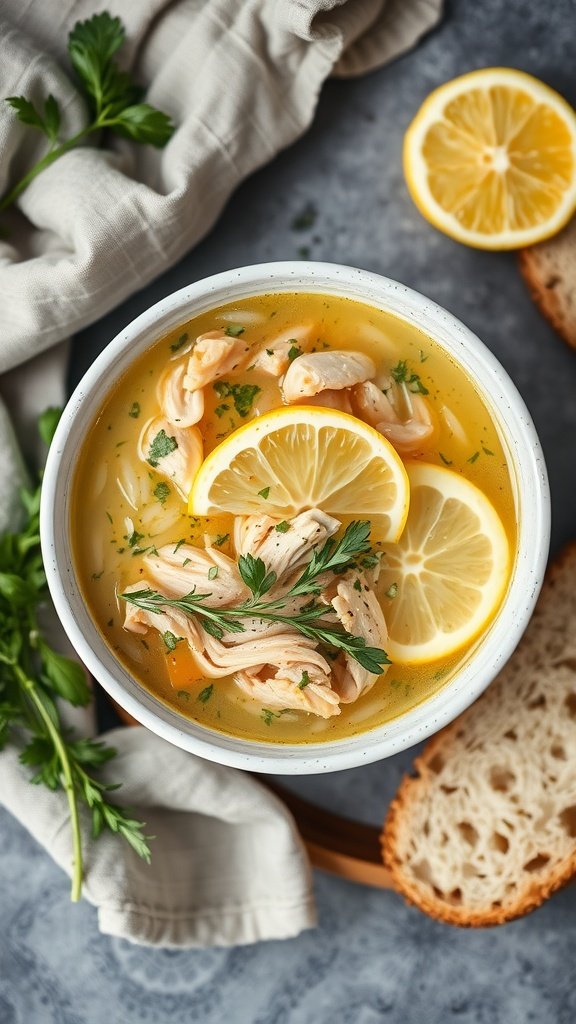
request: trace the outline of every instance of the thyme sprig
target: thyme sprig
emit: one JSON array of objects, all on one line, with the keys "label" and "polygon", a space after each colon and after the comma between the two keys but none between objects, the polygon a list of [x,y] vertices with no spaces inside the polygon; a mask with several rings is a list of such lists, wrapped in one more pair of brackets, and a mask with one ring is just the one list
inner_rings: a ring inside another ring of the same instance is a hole
[{"label": "thyme sprig", "polygon": [[[251,592],[251,598],[234,607],[219,610],[205,604],[212,594],[193,591],[181,598],[170,598],[148,587],[120,595],[125,601],[152,613],[163,614],[167,608],[175,608],[194,618],[200,619],[205,630],[217,639],[222,639],[225,633],[242,633],[246,629],[240,620],[250,618],[282,623],[319,644],[340,650],[354,659],[369,672],[379,675],[390,662],[384,650],[367,645],[364,637],[353,635],[340,626],[323,621],[335,611],[331,606],[316,601],[322,590],[320,576],[329,571],[340,573],[350,567],[356,559],[370,552],[370,523],[361,521],[350,523],[341,539],[330,539],[319,550],[315,550],[301,574],[285,594],[272,600],[262,600],[277,582],[276,572],[268,570],[262,559],[249,554],[241,556],[238,563],[240,575]],[[312,599],[288,615],[282,612],[293,599],[307,596]]]}]

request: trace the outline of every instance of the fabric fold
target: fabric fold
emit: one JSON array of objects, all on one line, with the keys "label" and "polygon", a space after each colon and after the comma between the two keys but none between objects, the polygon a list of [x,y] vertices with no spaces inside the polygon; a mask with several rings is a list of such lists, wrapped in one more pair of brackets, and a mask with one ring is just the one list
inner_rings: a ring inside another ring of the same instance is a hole
[{"label": "fabric fold", "polygon": [[[0,286],[4,299],[0,319],[4,341],[0,347],[0,372],[24,361],[89,324],[172,265],[209,231],[233,189],[249,174],[295,140],[311,123],[322,83],[333,72],[356,75],[406,51],[439,16],[440,0],[179,0],[149,0],[122,10],[130,40],[122,57],[147,86],[147,99],[173,117],[177,129],[163,151],[108,137],[105,150],[95,150],[93,139],[59,159],[30,184],[6,218],[10,237],[0,240]],[[52,91],[63,108],[63,138],[78,130],[88,114],[69,74],[61,44],[76,21],[100,8],[90,0],[59,0],[55,18],[53,2],[6,0],[2,7],[3,95],[24,94],[38,101]],[[18,121],[12,108],[0,103],[0,187],[3,192],[47,149],[43,137]],[[47,52],[35,52],[35,37]]]},{"label": "fabric fold", "polygon": [[[35,179],[1,220],[5,231],[0,237],[0,391],[14,417],[20,442],[30,461],[42,454],[32,422],[44,407],[63,399],[66,347],[51,348],[98,318],[171,266],[209,230],[232,191],[245,177],[299,137],[311,123],[322,84],[331,73],[350,75],[373,69],[410,48],[440,17],[441,0],[141,0],[116,7],[128,32],[121,59],[147,87],[148,100],[172,116],[178,127],[163,151],[117,139],[94,140],[66,154]],[[179,947],[234,945],[293,936],[316,923],[308,858],[291,816],[282,803],[250,775],[201,760],[140,728],[115,730],[101,738],[117,747],[117,757],[101,769],[105,781],[122,782],[117,801],[131,808],[152,836],[152,865],[146,865],[119,837],[108,833],[91,842],[88,822],[82,814],[85,897],[97,907],[101,931],[142,944]],[[86,124],[87,110],[70,74],[64,43],[74,23],[102,10],[95,0],[3,0],[1,96],[22,94],[40,103],[52,92],[61,106],[64,139]],[[66,795],[32,785],[14,744],[0,751],[0,800],[67,873],[71,873],[72,844]],[[8,104],[0,102],[0,194],[4,194],[47,150],[43,135],[20,123]],[[16,528],[21,514],[17,491],[26,481],[26,471],[7,409],[0,400],[0,531]],[[66,721],[80,735],[94,735],[93,712],[67,709]],[[43,623],[55,648],[68,653],[60,626]]]},{"label": "fabric fold", "polygon": [[[152,865],[147,865],[116,836],[106,832],[95,842],[90,840],[88,823],[82,814],[85,858],[84,896],[97,907],[101,931],[142,944],[179,947],[243,944],[271,938],[288,938],[316,924],[309,862],[294,823],[283,803],[251,776],[199,759],[171,745],[141,727],[114,730],[99,737],[118,751],[116,757],[98,773],[107,782],[123,781],[117,799],[146,824],[146,833],[151,835]],[[72,850],[67,804],[63,796],[29,784],[27,770],[20,766],[15,748],[3,751],[0,778],[0,799],[67,874],[71,873]]]}]

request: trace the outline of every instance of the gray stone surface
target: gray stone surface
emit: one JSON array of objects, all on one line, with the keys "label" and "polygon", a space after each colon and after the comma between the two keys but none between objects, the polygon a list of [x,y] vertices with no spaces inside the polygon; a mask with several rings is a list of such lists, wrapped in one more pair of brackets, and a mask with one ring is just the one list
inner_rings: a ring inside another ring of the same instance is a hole
[{"label": "gray stone surface", "polygon": [[[231,1020],[232,1024],[368,1024],[383,1020],[396,1024],[519,1024],[572,1024],[576,1017],[572,946],[576,916],[576,889],[564,890],[533,916],[494,931],[466,932],[442,926],[405,907],[396,895],[317,876],[320,928],[293,941],[226,951],[172,952],[143,950],[98,935],[95,911],[85,904],[70,906],[67,881],[14,820],[2,812],[0,856],[0,1024],[124,1024]],[[573,42],[575,11],[571,0],[541,3],[516,0],[450,1],[445,22],[416,52],[359,82],[331,82],[323,93],[314,127],[304,139],[240,188],[210,236],[176,268],[77,339],[71,374],[75,381],[97,353],[126,322],[152,302],[190,281],[231,266],[296,257],[305,245],[313,258],[348,263],[385,273],[419,289],[456,313],[488,343],[516,381],[534,416],[548,458],[554,506],[553,549],[572,537],[576,513],[576,486],[573,450],[576,422],[576,365],[573,357],[532,306],[511,255],[469,251],[436,232],[421,219],[406,194],[401,171],[401,138],[413,112],[432,87],[475,66],[509,64],[536,73],[575,101]],[[294,788],[318,801],[369,821],[378,822],[410,753],[388,761],[353,771],[291,782]],[[300,233],[290,228],[293,219],[309,201],[319,210],[314,228]]]}]

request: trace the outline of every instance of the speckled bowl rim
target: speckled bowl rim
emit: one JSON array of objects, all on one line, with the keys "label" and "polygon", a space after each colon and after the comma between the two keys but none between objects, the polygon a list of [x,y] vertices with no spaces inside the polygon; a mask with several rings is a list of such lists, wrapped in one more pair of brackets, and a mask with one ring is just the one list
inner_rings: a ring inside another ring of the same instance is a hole
[{"label": "speckled bowl rim", "polygon": [[[174,745],[216,762],[261,773],[312,774],[351,768],[391,756],[435,733],[468,707],[487,687],[514,650],[531,616],[543,579],[548,554],[550,527],[550,499],[544,458],[534,426],[522,398],[499,362],[476,336],[450,313],[420,294],[395,281],[364,270],[334,264],[305,262],[276,262],[230,270],[186,286],[150,307],[116,336],[88,369],[66,406],[51,447],[45,471],[40,514],[42,549],[50,593],[67,635],[87,668],[116,702],[142,724]],[[114,657],[95,625],[85,605],[75,577],[68,528],[71,481],[81,443],[103,401],[132,361],[173,327],[220,304],[265,292],[311,291],[352,298],[397,315],[426,331],[459,362],[477,385],[497,425],[513,472],[519,521],[518,551],[509,588],[499,613],[488,632],[459,671],[438,693],[389,723],[342,740],[302,745],[260,742],[227,736],[188,720],[146,691]]]}]

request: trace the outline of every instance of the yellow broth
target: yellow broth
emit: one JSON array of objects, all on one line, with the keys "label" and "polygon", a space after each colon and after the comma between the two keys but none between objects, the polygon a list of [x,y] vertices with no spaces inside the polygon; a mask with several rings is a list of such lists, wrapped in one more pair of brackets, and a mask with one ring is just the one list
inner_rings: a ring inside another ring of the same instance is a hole
[{"label": "yellow broth", "polygon": [[[166,660],[170,655],[160,635],[152,629],[143,637],[123,630],[124,606],[116,595],[144,574],[141,552],[148,547],[183,541],[203,546],[205,534],[218,539],[224,552],[233,555],[227,535],[232,534],[232,518],[224,515],[212,520],[192,518],[173,486],[163,504],[153,493],[164,478],[136,456],[141,425],[159,412],[155,385],[169,359],[187,359],[185,334],[189,339],[232,323],[245,325],[242,341],[256,349],[286,329],[306,321],[317,325],[316,349],[355,349],[371,356],[384,376],[400,359],[421,376],[441,425],[438,444],[422,456],[424,461],[447,465],[477,485],[493,503],[506,528],[512,552],[516,543],[515,503],[506,459],[496,429],[475,386],[459,365],[416,326],[353,300],[313,294],[270,294],[236,302],[200,315],[161,339],[137,360],[115,386],[85,440],[75,475],[71,504],[71,533],[77,575],[88,607],[109,646],[142,686],[185,716],[213,729],[252,740],[297,743],[336,740],[383,724],[413,708],[439,690],[470,652],[465,647],[449,659],[418,667],[392,666],[367,694],[351,705],[341,705],[341,715],[325,720],[304,712],[263,714],[262,706],[242,693],[231,679],[196,680],[177,690],[170,685]],[[261,389],[246,420],[210,386],[205,388],[206,408],[200,425],[207,455],[226,434],[252,417],[283,404],[277,381],[251,368],[225,376],[230,383],[257,384]]]}]

